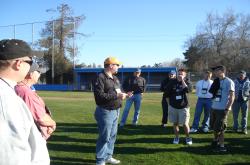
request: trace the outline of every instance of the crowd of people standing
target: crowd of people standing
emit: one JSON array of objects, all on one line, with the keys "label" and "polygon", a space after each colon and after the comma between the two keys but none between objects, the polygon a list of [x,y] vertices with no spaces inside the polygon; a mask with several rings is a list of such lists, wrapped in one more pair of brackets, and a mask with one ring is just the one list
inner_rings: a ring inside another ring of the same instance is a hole
[{"label": "crowd of people standing", "polygon": [[[12,39],[12,40],[0,40],[0,88],[1,86],[0,99],[0,164],[9,165],[15,164],[40,165],[48,165],[50,162],[46,141],[56,129],[56,122],[52,119],[51,112],[43,100],[36,92],[32,86],[37,83],[41,73],[39,66],[32,58],[32,51],[28,44],[22,40]],[[171,71],[162,82],[160,89],[163,93],[162,100],[162,108],[163,112],[161,126],[166,127],[168,122],[172,123],[174,135],[173,144],[179,144],[180,138],[180,126],[183,126],[185,135],[185,144],[192,145],[193,141],[189,134],[202,132],[206,133],[213,131],[214,136],[211,140],[211,146],[214,152],[227,152],[224,135],[227,128],[227,119],[230,111],[232,111],[233,117],[233,131],[248,134],[247,129],[247,124],[250,89],[250,83],[245,70],[240,70],[238,76],[234,81],[226,76],[226,67],[222,65],[218,65],[203,73],[203,78],[197,82],[195,86],[197,98],[197,101],[194,114],[190,114],[190,105],[188,95],[192,90],[192,85],[187,76],[187,72],[184,68],[176,71]],[[115,164],[120,164],[121,161],[113,157],[115,141],[116,141],[120,112],[122,105],[122,100],[126,100],[125,107],[121,116],[120,125],[121,130],[125,125],[132,104],[134,104],[134,116],[132,122],[132,126],[137,126],[141,109],[141,101],[146,90],[146,81],[141,75],[141,69],[139,68],[134,71],[133,75],[128,77],[122,84],[116,76],[119,67],[121,63],[116,57],[107,57],[104,62],[104,68],[102,72],[98,74],[94,82],[94,95],[96,106],[94,116],[96,120],[99,135],[96,144],[96,165],[105,165],[106,163]],[[189,121],[191,115],[195,115],[190,130]],[[204,114],[203,120],[199,128],[202,111]],[[239,114],[241,111],[241,117],[239,125]],[[212,74],[214,78],[212,81]]]}]

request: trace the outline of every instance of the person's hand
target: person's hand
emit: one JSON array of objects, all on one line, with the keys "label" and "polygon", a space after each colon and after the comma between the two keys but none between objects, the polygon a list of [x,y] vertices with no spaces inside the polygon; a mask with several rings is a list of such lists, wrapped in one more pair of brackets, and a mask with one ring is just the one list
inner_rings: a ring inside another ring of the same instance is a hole
[{"label": "person's hand", "polygon": [[118,92],[117,97],[122,100],[127,99],[125,98],[129,95],[125,93],[119,93]]},{"label": "person's hand", "polygon": [[48,127],[47,133],[50,134],[52,134],[56,129],[56,123],[55,125]]},{"label": "person's hand", "polygon": [[54,131],[54,129],[52,127],[48,127],[47,132],[49,135],[53,133]]},{"label": "person's hand", "polygon": [[183,81],[184,80],[184,76],[182,75],[178,75],[177,79],[180,81]]},{"label": "person's hand", "polygon": [[133,91],[129,92],[127,92],[127,98],[129,98],[133,96]]}]

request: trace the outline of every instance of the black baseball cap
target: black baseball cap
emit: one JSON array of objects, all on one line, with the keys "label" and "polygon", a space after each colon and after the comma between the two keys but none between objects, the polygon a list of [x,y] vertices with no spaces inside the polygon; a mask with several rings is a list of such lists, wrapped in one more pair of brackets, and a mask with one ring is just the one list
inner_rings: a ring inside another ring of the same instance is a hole
[{"label": "black baseball cap", "polygon": [[0,41],[0,60],[9,60],[18,58],[28,56],[28,57],[32,57],[33,56],[32,51],[30,47],[25,41],[16,39],[5,39]]},{"label": "black baseball cap", "polygon": [[221,70],[221,71],[225,71],[226,69],[226,67],[222,65],[220,65],[210,68],[214,71]]}]

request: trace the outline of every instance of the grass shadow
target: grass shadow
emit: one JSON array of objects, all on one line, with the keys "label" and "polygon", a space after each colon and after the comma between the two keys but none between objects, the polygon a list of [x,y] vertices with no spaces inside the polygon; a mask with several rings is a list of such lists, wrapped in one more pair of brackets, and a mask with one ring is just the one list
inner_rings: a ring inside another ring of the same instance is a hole
[{"label": "grass shadow", "polygon": [[63,158],[55,157],[51,157],[51,165],[84,165],[82,164],[87,165],[93,165],[95,162],[96,161],[88,159],[70,158]]}]

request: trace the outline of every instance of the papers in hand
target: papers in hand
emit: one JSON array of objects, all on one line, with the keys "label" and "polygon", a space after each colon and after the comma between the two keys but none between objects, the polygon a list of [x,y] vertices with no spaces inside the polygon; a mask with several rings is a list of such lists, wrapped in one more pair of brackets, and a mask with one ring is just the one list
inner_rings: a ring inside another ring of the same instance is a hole
[{"label": "papers in hand", "polygon": [[117,94],[122,93],[120,88],[116,88],[118,89],[115,89],[117,93]]}]

